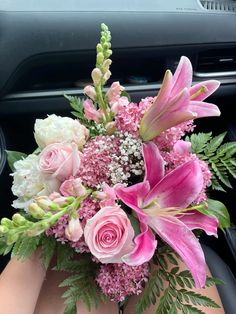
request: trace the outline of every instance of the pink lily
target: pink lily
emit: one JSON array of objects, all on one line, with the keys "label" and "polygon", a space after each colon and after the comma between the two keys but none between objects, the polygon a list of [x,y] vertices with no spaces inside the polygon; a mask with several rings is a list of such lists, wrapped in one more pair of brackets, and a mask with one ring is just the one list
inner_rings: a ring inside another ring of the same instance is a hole
[{"label": "pink lily", "polygon": [[213,104],[203,102],[205,98],[212,94],[220,85],[219,81],[213,80],[202,82],[191,87],[192,81],[192,66],[190,60],[186,57],[181,57],[181,58],[178,66],[173,76],[170,70],[167,70],[165,74],[162,86],[158,94],[150,108],[146,112],[143,117],[140,124],[140,134],[144,141],[148,141],[154,138],[164,131],[182,122],[197,118],[212,116],[219,116],[220,114],[219,108]]},{"label": "pink lily", "polygon": [[141,232],[134,240],[135,244],[134,250],[123,258],[124,262],[130,265],[138,265],[150,260],[154,253],[157,245],[153,231],[158,235],[178,253],[192,274],[196,287],[204,287],[206,276],[204,255],[198,240],[191,230],[198,228],[203,229],[207,234],[216,235],[218,222],[216,218],[207,216],[193,210],[194,207],[188,208],[190,204],[194,202],[202,188],[203,178],[201,170],[197,161],[190,161],[185,163],[166,175],[164,175],[164,161],[157,147],[154,143],[150,142],[143,145],[143,153],[145,164],[145,176],[144,181],[129,187],[125,187],[120,184],[115,186],[115,191],[117,196],[121,201],[134,210],[140,222]]}]

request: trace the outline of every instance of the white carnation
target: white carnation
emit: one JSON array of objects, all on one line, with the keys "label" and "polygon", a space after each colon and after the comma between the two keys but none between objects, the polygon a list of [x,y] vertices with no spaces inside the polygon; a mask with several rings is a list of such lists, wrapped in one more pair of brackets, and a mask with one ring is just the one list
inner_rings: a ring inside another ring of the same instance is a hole
[{"label": "white carnation", "polygon": [[78,145],[79,148],[82,148],[85,143],[89,133],[88,129],[84,126],[77,120],[71,118],[58,116],[53,114],[44,119],[37,119],[34,128],[35,132],[34,136],[36,141],[40,148],[43,148],[50,144],[57,143],[65,142],[69,143],[74,142]]},{"label": "white carnation", "polygon": [[25,208],[28,204],[31,199],[37,195],[45,191],[44,181],[38,167],[38,163],[39,157],[33,154],[32,154],[23,159],[18,161],[14,163],[15,171],[12,175],[13,177],[13,182],[12,191],[14,195],[18,197],[18,199],[12,203],[15,208]]}]

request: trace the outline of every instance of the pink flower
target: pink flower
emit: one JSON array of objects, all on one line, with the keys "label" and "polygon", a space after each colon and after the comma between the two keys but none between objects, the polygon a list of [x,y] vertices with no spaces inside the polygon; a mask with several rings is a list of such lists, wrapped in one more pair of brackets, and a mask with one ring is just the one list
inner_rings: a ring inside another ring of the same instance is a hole
[{"label": "pink flower", "polygon": [[96,97],[96,92],[94,87],[90,85],[87,85],[84,89],[84,94],[86,95],[94,101],[95,101]]},{"label": "pink flower", "polygon": [[92,254],[102,263],[120,263],[125,255],[131,252],[133,248],[133,244],[132,240],[134,236],[134,231],[130,222],[125,212],[118,206],[107,206],[98,211],[92,218],[88,220],[86,225],[84,231],[85,240]]},{"label": "pink flower", "polygon": [[70,219],[69,223],[65,229],[65,235],[67,239],[73,242],[75,242],[79,241],[79,240],[83,234],[83,230],[78,217]]},{"label": "pink flower", "polygon": [[99,121],[102,117],[102,113],[100,109],[98,110],[96,110],[94,106],[92,101],[89,99],[88,99],[83,102],[84,112],[86,119],[91,120],[95,120],[93,121],[99,122]]},{"label": "pink flower", "polygon": [[151,107],[147,111],[141,121],[140,128],[140,134],[143,140],[147,141],[152,139],[159,135],[164,131],[183,122],[197,118],[212,116],[219,116],[220,112],[217,106],[209,103],[203,102],[205,98],[212,94],[219,86],[219,82],[215,80],[211,80],[203,82],[191,87],[192,79],[192,66],[190,60],[183,56],[173,76],[170,70],[166,71],[162,86]]},{"label": "pink flower", "polygon": [[71,176],[75,176],[79,170],[80,164],[80,156],[76,144],[70,144],[56,143],[46,146],[48,147],[44,148],[40,155],[39,162],[39,168],[46,177],[51,178],[55,178],[61,181],[63,181]]},{"label": "pink flower", "polygon": [[154,236],[152,230],[157,234],[180,255],[194,278],[196,287],[203,287],[205,283],[206,275],[204,254],[197,239],[191,230],[201,228],[208,234],[217,236],[217,218],[204,215],[187,207],[195,201],[201,191],[203,184],[203,177],[199,163],[193,159],[185,163],[165,175],[164,170],[164,161],[159,152],[158,147],[153,143],[143,144],[143,152],[145,164],[145,175],[144,182],[139,183],[129,187],[124,187],[118,184],[115,189],[118,198],[135,211],[140,221],[141,233],[134,240],[136,245],[132,253],[123,258],[124,262],[132,266],[139,265],[149,260],[153,255],[157,244]]},{"label": "pink flower", "polygon": [[106,95],[109,103],[111,104],[109,105],[112,105],[116,103],[120,97],[121,92],[124,90],[124,87],[120,85],[121,84],[117,81],[118,82],[113,82]]},{"label": "pink flower", "polygon": [[72,178],[69,179],[64,181],[60,187],[60,191],[63,196],[69,196],[80,197],[85,195],[86,193],[86,188],[83,186],[80,178],[76,178],[76,179],[72,177]]}]

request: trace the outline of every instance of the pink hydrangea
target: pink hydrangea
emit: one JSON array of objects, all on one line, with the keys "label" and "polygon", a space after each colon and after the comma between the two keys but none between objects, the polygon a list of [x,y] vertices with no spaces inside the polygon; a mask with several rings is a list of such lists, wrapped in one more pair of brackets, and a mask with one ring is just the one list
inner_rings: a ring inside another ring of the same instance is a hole
[{"label": "pink hydrangea", "polygon": [[104,183],[111,184],[109,169],[109,165],[112,161],[113,157],[119,155],[119,151],[120,141],[118,137],[112,136],[97,136],[91,140],[85,145],[81,159],[81,166],[78,175],[81,179],[84,184],[89,187],[95,187],[100,184]]},{"label": "pink hydrangea", "polygon": [[133,295],[137,295],[141,293],[143,289],[144,283],[148,281],[149,273],[149,267],[147,262],[139,266],[129,266],[123,263],[124,264],[105,264],[100,267],[96,280],[101,289],[103,293],[109,297],[112,301],[119,302],[123,301],[127,296]]},{"label": "pink hydrangea", "polygon": [[134,137],[138,137],[139,135],[139,130],[140,122],[144,114],[147,109],[152,103],[153,99],[152,97],[148,97],[144,99],[138,104],[134,103],[119,103],[119,109],[117,114],[115,118],[116,126],[118,130],[123,132],[127,132],[134,136]]},{"label": "pink hydrangea", "polygon": [[169,129],[168,129],[160,134],[160,135],[153,139],[153,141],[158,147],[161,151],[168,151],[172,149],[175,143],[183,137],[186,133],[191,132],[194,130],[193,120],[192,120],[185,122],[181,123],[176,126]]}]

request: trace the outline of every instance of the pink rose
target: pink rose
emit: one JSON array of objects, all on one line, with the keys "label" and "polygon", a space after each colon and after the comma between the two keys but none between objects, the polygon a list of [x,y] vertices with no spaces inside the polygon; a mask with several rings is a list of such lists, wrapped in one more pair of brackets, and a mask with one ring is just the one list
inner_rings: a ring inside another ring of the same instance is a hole
[{"label": "pink rose", "polygon": [[80,165],[80,157],[79,152],[75,144],[70,144],[57,143],[48,145],[44,148],[40,155],[39,162],[39,168],[44,174],[57,179],[63,181],[71,176],[75,176],[79,169]]},{"label": "pink rose", "polygon": [[83,186],[80,178],[78,178],[74,179],[73,177],[63,182],[60,188],[60,191],[63,196],[68,196],[81,197],[85,195],[86,193],[86,188]]},{"label": "pink rose", "polygon": [[69,222],[65,230],[65,235],[67,239],[73,242],[77,242],[81,237],[83,234],[83,230],[80,223],[78,216],[77,218],[72,218]]},{"label": "pink rose", "polygon": [[87,244],[92,254],[102,263],[121,263],[124,256],[132,251],[133,245],[134,231],[130,222],[125,212],[117,205],[115,206],[108,206],[104,207],[95,214],[92,218],[88,220],[84,230],[85,241]]}]

